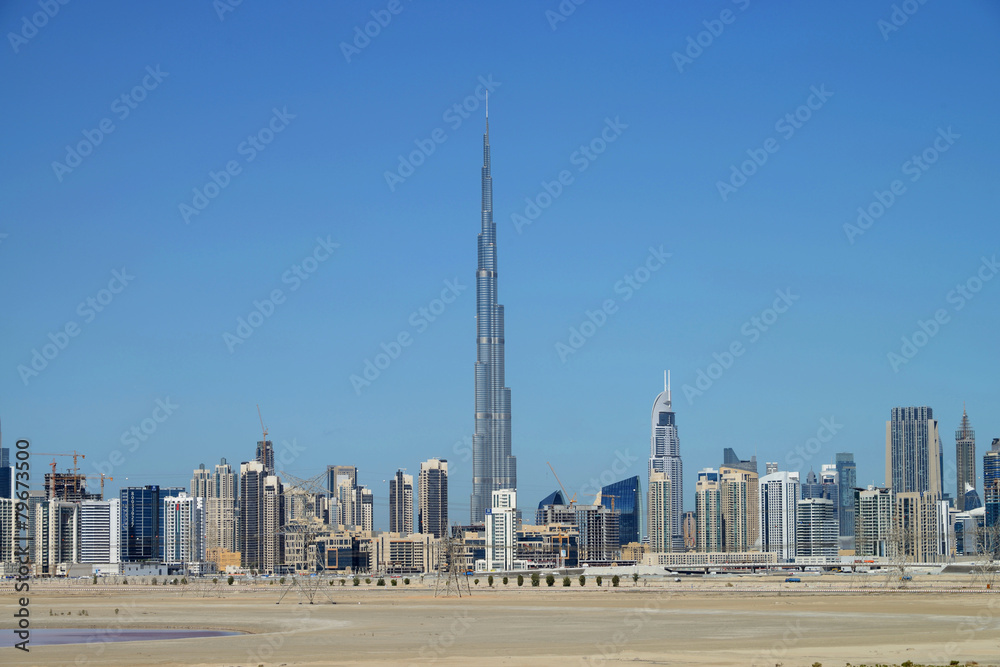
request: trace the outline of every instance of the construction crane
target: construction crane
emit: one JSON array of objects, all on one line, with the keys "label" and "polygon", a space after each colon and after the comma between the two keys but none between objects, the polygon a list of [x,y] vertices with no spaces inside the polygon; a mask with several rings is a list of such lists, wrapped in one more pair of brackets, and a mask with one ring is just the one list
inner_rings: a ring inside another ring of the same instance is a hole
[{"label": "construction crane", "polygon": [[576,500],[576,495],[575,493],[571,499],[566,490],[559,479],[553,468],[551,464],[547,460],[547,464],[552,472],[563,493],[564,498],[569,506],[570,505],[574,504]]},{"label": "construction crane", "polygon": [[263,422],[261,412],[258,403],[257,408],[260,421],[263,434],[262,441],[266,442],[268,431]]},{"label": "construction crane", "polygon": [[[81,454],[76,450],[73,450],[72,453],[49,453],[33,452],[34,455],[47,456],[59,456],[72,457],[74,462],[73,465],[73,474],[75,477],[78,473],[77,458],[85,458],[85,455]],[[56,462],[54,457],[51,464],[52,473],[49,481],[50,485],[48,497],[54,497],[56,477]]]},{"label": "construction crane", "polygon": [[86,476],[86,479],[100,479],[101,496],[101,500],[104,501],[104,484],[105,480],[114,481],[113,477],[105,475],[103,472],[97,475]]}]

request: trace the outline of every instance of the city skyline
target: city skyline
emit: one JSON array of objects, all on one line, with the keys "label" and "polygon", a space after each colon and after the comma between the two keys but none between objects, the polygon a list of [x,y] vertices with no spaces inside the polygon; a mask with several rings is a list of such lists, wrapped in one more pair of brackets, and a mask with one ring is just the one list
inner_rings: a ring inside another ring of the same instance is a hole
[{"label": "city skyline", "polygon": [[[876,26],[884,11],[859,1],[780,16],[753,5],[682,73],[673,59],[712,17],[698,7],[649,7],[643,21],[611,7],[587,6],[553,30],[538,8],[487,6],[456,11],[447,34],[431,9],[413,6],[357,57],[323,70],[328,85],[317,86],[314,65],[329,56],[330,35],[346,41],[369,14],[342,6],[317,8],[306,25],[279,8],[242,8],[222,23],[172,7],[153,17],[104,8],[62,13],[16,54],[3,79],[10,89],[38,88],[32,105],[8,111],[13,126],[2,176],[14,186],[0,229],[0,264],[10,317],[1,325],[10,355],[0,386],[7,435],[31,439],[37,451],[85,450],[87,472],[109,471],[108,496],[123,484],[185,485],[194,464],[249,459],[245,443],[260,440],[255,403],[266,409],[279,468],[306,477],[331,462],[351,460],[377,493],[396,470],[433,456],[449,459],[453,517],[465,516],[471,487],[470,360],[474,305],[469,221],[478,206],[476,164],[488,91],[501,147],[492,164],[504,176],[493,207],[503,246],[506,362],[515,397],[519,497],[527,505],[558,487],[544,462],[550,459],[574,492],[620,461],[629,461],[620,478],[644,473],[651,375],[671,367],[690,471],[717,465],[720,448],[732,447],[802,472],[854,451],[860,485],[882,481],[881,452],[870,446],[891,405],[931,405],[941,424],[946,476],[964,400],[981,435],[976,460],[999,431],[991,338],[1000,294],[992,277],[990,165],[999,145],[990,115],[998,95],[980,65],[995,61],[997,8],[976,2],[951,11],[930,4],[887,40]],[[52,170],[106,115],[116,128],[61,181]],[[723,202],[716,183],[727,181],[772,136],[780,147]],[[187,222],[178,209],[225,175],[230,159],[242,170]],[[255,35],[278,28],[299,34],[294,52],[260,53]],[[803,31],[836,33],[822,59],[801,58]],[[249,161],[238,147],[264,127],[274,138]],[[110,104],[138,86],[143,99],[124,119]],[[178,33],[206,46],[194,54],[166,36]],[[744,85],[748,71],[769,72],[752,91]],[[506,43],[511,29],[522,35],[530,53]],[[79,49],[80,34],[96,37],[101,50]],[[225,78],[204,72],[205,59],[224,66]],[[843,227],[860,219],[865,233],[848,238]],[[599,34],[608,49],[578,47]],[[94,191],[114,193],[106,206],[95,204]],[[759,51],[760,34],[772,35],[771,52]],[[537,64],[574,62],[566,73]],[[670,256],[659,269],[650,249]],[[125,21],[151,34],[115,28]],[[561,360],[556,343],[575,349]],[[683,506],[694,505],[689,479]],[[932,84],[928,70],[948,73]]]}]

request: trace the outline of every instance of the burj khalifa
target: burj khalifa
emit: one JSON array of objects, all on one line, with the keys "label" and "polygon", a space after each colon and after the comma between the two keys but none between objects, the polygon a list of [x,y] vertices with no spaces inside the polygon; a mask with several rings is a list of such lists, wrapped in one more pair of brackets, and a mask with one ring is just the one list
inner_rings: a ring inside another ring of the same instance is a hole
[{"label": "burj khalifa", "polygon": [[497,302],[497,281],[496,228],[493,218],[491,164],[488,115],[487,106],[486,127],[483,139],[482,194],[481,230],[478,236],[478,266],[476,276],[476,313],[477,359],[475,365],[475,431],[473,437],[473,473],[471,503],[471,524],[484,523],[486,513],[491,507],[492,492],[501,489],[516,489],[516,458],[511,455],[511,391],[505,386],[504,353],[504,307]]}]

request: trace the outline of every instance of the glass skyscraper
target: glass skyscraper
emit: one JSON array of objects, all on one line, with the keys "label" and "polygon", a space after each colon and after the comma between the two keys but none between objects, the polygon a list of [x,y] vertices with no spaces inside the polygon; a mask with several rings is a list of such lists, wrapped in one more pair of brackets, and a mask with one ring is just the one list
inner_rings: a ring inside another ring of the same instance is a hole
[{"label": "glass skyscraper", "polygon": [[894,407],[891,412],[891,419],[886,425],[886,485],[896,493],[928,491],[939,494],[943,493],[942,476],[942,454],[937,422],[930,407]]},{"label": "glass skyscraper", "polygon": [[957,485],[955,500],[957,509],[962,512],[972,508],[965,507],[965,496],[968,491],[976,488],[975,433],[970,424],[966,411],[964,409],[961,423],[955,434],[956,443]]},{"label": "glass skyscraper", "polygon": [[120,532],[121,562],[146,561],[160,561],[163,556],[163,531],[162,500],[169,496],[175,496],[187,490],[177,487],[161,487],[157,485],[149,485],[142,487],[127,487],[120,490]]},{"label": "glass skyscraper", "polygon": [[478,237],[478,267],[476,277],[476,310],[477,360],[475,364],[475,432],[473,436],[473,473],[470,516],[472,525],[483,523],[487,512],[491,507],[492,492],[502,489],[516,490],[516,459],[511,453],[511,404],[510,389],[505,386],[504,343],[504,307],[497,302],[497,277],[496,228],[493,218],[491,164],[488,117],[487,111],[486,128],[483,139],[483,145],[481,230]]},{"label": "glass skyscraper", "polygon": [[675,417],[672,407],[669,372],[664,377],[664,391],[658,395],[654,402],[651,418],[651,454],[649,462],[649,474],[656,472],[666,473],[669,477],[672,501],[671,512],[671,540],[673,552],[684,552],[684,542],[682,525],[683,509],[683,468],[680,454],[679,439]]},{"label": "glass skyscraper", "polygon": [[640,483],[638,476],[633,477],[604,486],[601,491],[601,502],[603,506],[611,509],[620,514],[619,543],[621,547],[633,542],[640,542],[641,514],[641,506]]},{"label": "glass skyscraper", "polygon": [[841,452],[836,454],[836,468],[838,473],[839,483],[840,507],[839,511],[840,533],[841,537],[854,537],[854,489],[857,485],[856,465],[852,453]]}]

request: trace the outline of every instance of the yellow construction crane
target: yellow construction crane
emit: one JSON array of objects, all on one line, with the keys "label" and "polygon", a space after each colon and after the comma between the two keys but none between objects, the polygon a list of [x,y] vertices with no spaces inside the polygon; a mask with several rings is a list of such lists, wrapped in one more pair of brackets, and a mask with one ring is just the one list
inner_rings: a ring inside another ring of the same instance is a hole
[{"label": "yellow construction crane", "polygon": [[[76,450],[73,450],[72,453],[50,453],[32,452],[33,455],[48,456],[64,456],[73,458],[73,474],[75,477],[78,473],[77,458],[85,458],[85,455],[81,454]],[[54,457],[51,464],[52,473],[49,480],[50,485],[48,497],[54,497],[56,470],[56,462]]]},{"label": "yellow construction crane", "polygon": [[260,409],[257,403],[257,408],[263,434],[262,441],[266,442],[268,431],[263,422]]},{"label": "yellow construction crane", "polygon": [[564,495],[564,499],[568,505],[574,504],[576,500],[576,494],[574,494],[572,498],[569,498],[566,490],[559,479],[553,468],[551,464],[547,460],[547,464],[552,472]]},{"label": "yellow construction crane", "polygon": [[105,480],[114,481],[114,478],[110,476],[106,476],[103,472],[97,475],[86,476],[86,479],[100,479],[101,496],[101,500],[104,501],[104,484]]}]

